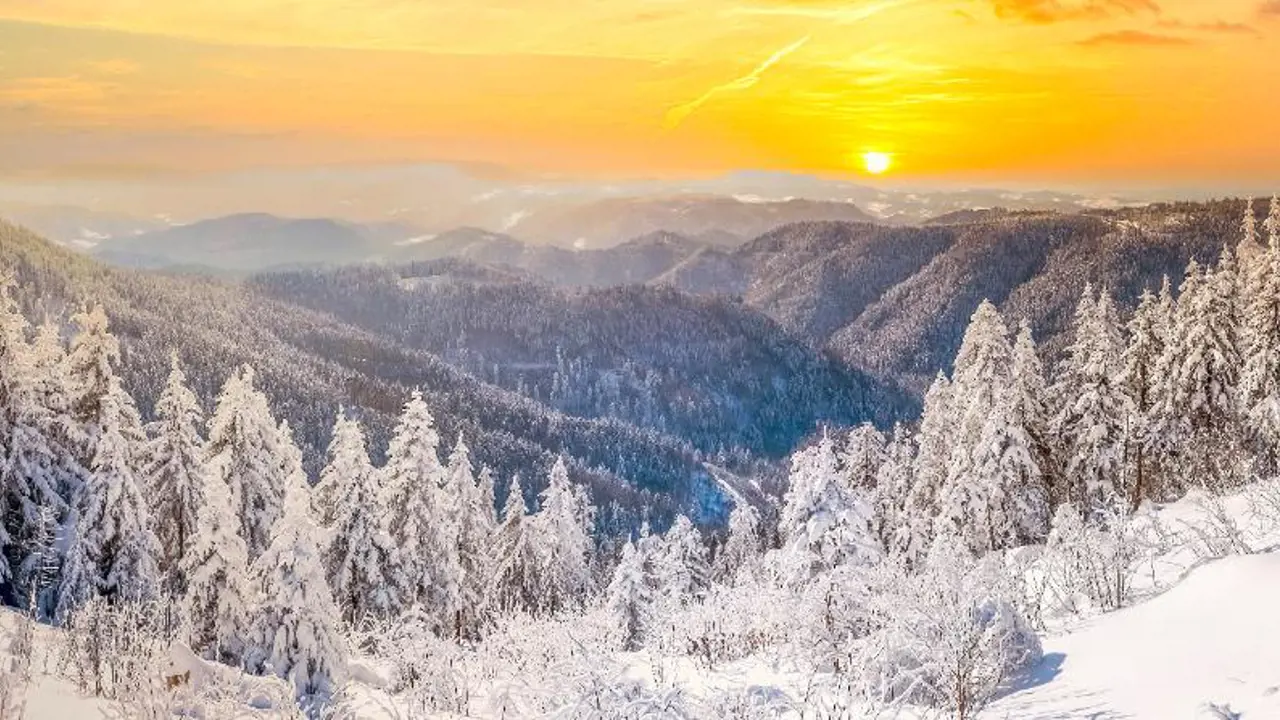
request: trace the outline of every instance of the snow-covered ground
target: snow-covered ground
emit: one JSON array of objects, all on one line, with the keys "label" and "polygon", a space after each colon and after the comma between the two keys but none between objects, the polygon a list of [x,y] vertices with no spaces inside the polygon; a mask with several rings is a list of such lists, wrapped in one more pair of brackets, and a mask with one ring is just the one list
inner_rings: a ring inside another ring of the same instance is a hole
[{"label": "snow-covered ground", "polygon": [[1024,687],[988,707],[988,717],[1051,720],[1074,718],[1146,718],[1155,719],[1236,717],[1230,714],[1213,715],[1207,707],[1212,704],[1239,714],[1241,718],[1280,718],[1280,576],[1280,552],[1222,558],[1194,569],[1172,589],[1143,603],[1095,618],[1070,632],[1044,639],[1045,658]]},{"label": "snow-covered ground", "polygon": [[[1119,611],[1054,617],[1043,635],[1044,659],[980,715],[990,720],[1169,719],[1280,718],[1280,552],[1277,548],[1271,501],[1280,496],[1253,490],[1215,502],[1196,495],[1156,512],[1162,542],[1136,565],[1132,585],[1143,599]],[[616,684],[641,683],[652,690],[639,717],[777,717],[782,718],[861,717],[857,708],[831,714],[842,702],[833,696],[831,680],[800,670],[784,656],[759,655],[710,668],[690,657],[672,657],[650,650],[617,654],[597,668],[603,681]],[[24,716],[34,720],[134,716],[113,701],[87,697],[57,664],[60,631],[40,625]],[[375,688],[359,684],[347,687],[343,718],[466,717],[504,717],[501,707],[537,680],[538,675],[498,683],[475,680],[464,714],[425,714]],[[21,619],[15,612],[0,613],[4,670],[9,668],[7,651]],[[356,679],[372,685],[382,684],[376,670],[359,666]],[[277,717],[245,706],[241,717]],[[909,711],[883,716],[910,719]],[[611,717],[577,713],[565,717]],[[663,711],[664,698],[671,701],[671,711]]]}]

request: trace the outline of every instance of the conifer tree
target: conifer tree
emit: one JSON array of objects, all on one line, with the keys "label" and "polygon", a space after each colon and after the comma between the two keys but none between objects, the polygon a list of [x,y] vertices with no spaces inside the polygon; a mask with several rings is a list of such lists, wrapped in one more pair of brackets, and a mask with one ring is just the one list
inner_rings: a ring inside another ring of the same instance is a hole
[{"label": "conifer tree", "polygon": [[321,532],[311,515],[307,486],[292,481],[285,489],[283,510],[277,523],[273,524],[271,542],[250,568],[258,600],[254,612],[249,666],[268,671],[289,681],[299,698],[330,695],[344,680],[346,673],[345,644],[338,626],[340,613],[326,580],[320,544]]},{"label": "conifer tree", "polygon": [[947,478],[947,469],[951,451],[953,429],[951,421],[953,392],[951,382],[940,371],[926,394],[917,441],[918,449],[912,472],[912,488],[906,499],[892,549],[914,564],[923,560],[933,542],[934,521],[938,511],[938,498]]},{"label": "conifer tree", "polygon": [[145,439],[138,412],[114,371],[119,359],[119,342],[108,331],[106,316],[100,306],[72,318],[79,329],[68,357],[74,414],[83,427],[82,447],[89,476],[77,494],[73,507],[74,517],[59,593],[59,617],[64,617],[95,594],[126,600],[147,600],[158,592],[158,542],[150,527],[150,514],[134,471],[139,444]]},{"label": "conifer tree", "polygon": [[544,603],[542,609],[552,613],[581,606],[592,589],[590,563],[593,547],[590,533],[595,513],[584,491],[570,483],[564,458],[560,455],[551,468],[548,485],[541,494],[539,512],[533,517],[535,548],[539,558],[538,574]]},{"label": "conifer tree", "polygon": [[994,548],[996,530],[991,511],[1000,501],[1001,482],[995,477],[1008,439],[1007,420],[999,414],[1003,411],[1002,393],[1009,383],[1011,355],[1007,328],[995,305],[983,300],[972,316],[956,358],[952,387],[952,418],[953,437],[945,482],[939,492],[935,534],[961,537],[972,552],[980,553]]},{"label": "conifer tree", "polygon": [[647,633],[655,615],[656,600],[652,577],[654,572],[651,554],[646,546],[628,541],[623,550],[620,561],[606,590],[606,611],[612,621],[611,626],[615,629],[621,649],[629,653],[643,648]]},{"label": "conifer tree", "polygon": [[388,448],[387,461],[383,469],[383,482],[392,510],[391,532],[393,541],[400,553],[405,579],[405,602],[419,605],[433,613],[442,631],[453,623],[452,613],[456,607],[458,575],[447,572],[456,565],[456,551],[451,549],[455,542],[451,534],[448,519],[443,516],[441,494],[446,475],[438,454],[439,436],[432,417],[420,392],[414,391],[404,407]]},{"label": "conifer tree", "polygon": [[492,522],[492,504],[487,506],[474,476],[470,458],[470,450],[460,436],[448,462],[445,495],[452,501],[454,524],[454,552],[459,566],[456,572],[460,575],[458,605],[455,611],[454,636],[475,637],[482,621],[481,614],[485,590],[492,570],[487,546]]},{"label": "conifer tree", "polygon": [[194,534],[188,538],[189,547],[179,560],[179,571],[185,579],[185,591],[180,600],[187,624],[190,647],[208,659],[238,665],[251,639],[251,617],[255,600],[250,583],[247,547],[240,533],[240,523],[231,501],[230,489],[218,472],[206,467],[206,479]]},{"label": "conifer tree", "polygon": [[1239,383],[1240,411],[1258,453],[1262,473],[1268,476],[1276,472],[1278,463],[1277,449],[1280,445],[1280,202],[1273,197],[1272,210],[1267,221],[1270,243],[1266,251],[1256,263],[1253,288],[1245,299],[1240,339],[1243,362]]},{"label": "conifer tree", "polygon": [[818,571],[851,562],[859,564],[872,562],[880,556],[878,541],[871,525],[874,510],[866,491],[855,491],[841,476],[838,460],[831,437],[825,432],[817,444],[793,454],[788,488],[779,525],[791,562],[805,578]]},{"label": "conifer tree", "polygon": [[523,495],[518,475],[510,480],[503,515],[503,521],[495,536],[492,555],[493,570],[487,595],[487,606],[505,612],[536,610],[539,599],[538,557],[535,551]]},{"label": "conifer tree", "polygon": [[870,423],[863,423],[850,431],[842,458],[845,477],[852,487],[870,491],[875,489],[877,472],[884,460],[885,446],[885,437]]},{"label": "conifer tree", "polygon": [[884,454],[884,460],[877,472],[876,481],[874,529],[885,552],[896,555],[906,551],[910,519],[907,512],[907,506],[914,484],[913,468],[915,459],[915,445],[909,429],[903,423],[897,423]]},{"label": "conifer tree", "polygon": [[733,584],[741,573],[755,562],[763,552],[760,513],[752,506],[744,502],[738,502],[730,513],[728,524],[728,534],[716,557],[714,568],[715,577],[722,583]]},{"label": "conifer tree", "polygon": [[660,553],[656,560],[658,583],[664,603],[668,608],[678,608],[702,600],[709,585],[711,570],[706,547],[699,531],[685,515],[679,515],[662,540]]},{"label": "conifer tree", "polygon": [[149,495],[155,534],[160,544],[159,566],[165,590],[178,598],[185,593],[186,580],[181,570],[183,558],[190,549],[193,538],[196,534],[200,508],[204,501],[204,482],[207,478],[203,467],[204,447],[199,431],[204,419],[196,397],[187,386],[186,377],[175,353],[171,356],[169,377],[154,410],[158,419],[148,427],[151,438],[144,448],[142,461],[144,484]]},{"label": "conifer tree", "polygon": [[1101,507],[1110,507],[1124,492],[1124,453],[1128,436],[1128,420],[1131,416],[1127,396],[1118,377],[1122,352],[1122,340],[1109,295],[1104,292],[1095,301],[1092,288],[1087,287],[1077,308],[1073,326],[1074,337],[1059,368],[1058,377],[1051,393],[1056,400],[1057,410],[1050,430],[1060,441],[1062,479],[1065,489],[1058,502],[1070,501],[1084,513],[1092,514]]},{"label": "conifer tree", "polygon": [[65,514],[66,506],[61,493],[63,481],[59,456],[67,450],[58,446],[51,432],[55,430],[53,410],[42,401],[38,348],[30,347],[26,340],[28,325],[12,296],[8,279],[0,276],[0,582],[13,581],[23,597],[39,550],[35,542],[42,510],[51,510],[58,515]]},{"label": "conifer tree", "polygon": [[[1145,289],[1129,326],[1129,340],[1124,352],[1120,382],[1128,395],[1131,414],[1129,419],[1130,437],[1128,452],[1133,481],[1130,496],[1130,505],[1133,510],[1150,494],[1150,473],[1147,450],[1150,434],[1148,423],[1157,393],[1158,367],[1165,350],[1164,330],[1168,321],[1163,315],[1162,302]],[[1167,293],[1167,277],[1164,286]]]},{"label": "conifer tree", "polygon": [[404,580],[399,574],[400,559],[390,537],[388,522],[391,513],[367,453],[363,431],[357,421],[347,418],[339,410],[328,451],[328,461],[321,475],[328,497],[328,543],[322,548],[326,575],[345,622],[354,624],[367,617],[385,618],[401,611],[404,607],[402,596]]},{"label": "conifer tree", "polygon": [[213,476],[220,478],[228,486],[233,507],[251,564],[261,554],[270,540],[272,529],[281,513],[289,463],[288,450],[282,446],[282,435],[265,396],[254,387],[254,370],[245,366],[226,381],[218,398],[216,408],[210,419],[205,460]]}]

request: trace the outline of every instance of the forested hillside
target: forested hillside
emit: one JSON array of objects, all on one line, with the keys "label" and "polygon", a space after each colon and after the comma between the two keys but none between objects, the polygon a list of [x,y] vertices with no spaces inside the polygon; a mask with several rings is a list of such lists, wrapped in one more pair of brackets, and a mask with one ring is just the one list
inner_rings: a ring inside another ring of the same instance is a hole
[{"label": "forested hillside", "polygon": [[280,416],[289,419],[313,476],[318,469],[336,409],[344,405],[366,421],[376,450],[385,445],[393,415],[414,387],[424,389],[447,443],[462,435],[475,446],[476,461],[507,477],[547,463],[558,453],[565,453],[578,480],[590,483],[602,508],[618,499],[618,523],[636,524],[641,508],[668,518],[677,506],[710,520],[723,512],[719,493],[693,447],[683,441],[612,419],[582,419],[551,411],[544,405],[478,380],[424,351],[410,349],[326,315],[253,294],[223,282],[109,268],[80,255],[55,246],[15,226],[0,223],[0,265],[15,273],[19,298],[29,316],[62,324],[86,302],[102,303],[122,344],[121,371],[124,383],[147,415],[163,384],[170,352],[176,350],[189,371],[194,389],[207,407],[218,387],[243,364],[250,363]]}]

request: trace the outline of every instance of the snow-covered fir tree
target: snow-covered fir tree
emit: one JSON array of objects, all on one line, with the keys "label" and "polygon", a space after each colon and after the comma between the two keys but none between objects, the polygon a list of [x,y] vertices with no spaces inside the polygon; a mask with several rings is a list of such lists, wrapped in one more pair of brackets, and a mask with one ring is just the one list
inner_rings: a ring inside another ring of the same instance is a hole
[{"label": "snow-covered fir tree", "polygon": [[387,461],[383,468],[383,483],[392,510],[391,535],[400,553],[406,595],[403,600],[408,604],[417,603],[435,616],[440,632],[452,627],[460,590],[461,576],[452,529],[453,519],[443,515],[441,493],[447,476],[438,454],[439,436],[430,412],[420,392],[414,391],[403,409],[387,451]]},{"label": "snow-covered fir tree", "polygon": [[57,443],[54,410],[45,404],[41,389],[38,349],[28,345],[26,338],[28,327],[14,300],[8,280],[0,276],[0,520],[0,582],[13,581],[19,588],[18,596],[23,598],[39,549],[35,539],[42,510],[51,510],[59,516],[65,513],[66,505],[62,495],[64,475],[59,457],[68,451]]},{"label": "snow-covered fir tree", "polygon": [[932,544],[935,519],[939,494],[946,482],[953,434],[951,423],[952,386],[948,378],[940,372],[926,394],[917,439],[917,454],[913,465],[911,490],[904,502],[891,550],[913,563],[922,560]]},{"label": "snow-covered fir tree", "polygon": [[231,500],[231,492],[220,473],[207,468],[195,531],[188,539],[190,546],[179,561],[179,571],[185,579],[185,590],[180,605],[184,613],[188,639],[192,649],[211,659],[238,665],[250,641],[250,621],[255,600],[250,582],[247,547],[240,533],[240,523]]},{"label": "snow-covered fir tree", "polygon": [[1086,288],[1075,313],[1072,331],[1074,336],[1058,369],[1057,379],[1051,391],[1057,409],[1051,424],[1051,434],[1058,438],[1062,488],[1056,499],[1060,502],[1071,501],[1086,514],[1111,504],[1124,495],[1125,452],[1128,443],[1131,412],[1128,396],[1119,377],[1123,348],[1122,339],[1109,294],[1104,291],[1095,299],[1092,286]]},{"label": "snow-covered fir tree", "polygon": [[746,502],[738,502],[729,515],[727,537],[717,553],[713,568],[715,578],[720,582],[726,584],[733,584],[742,573],[750,571],[751,567],[763,553],[760,512],[754,507]]},{"label": "snow-covered fir tree", "polygon": [[647,544],[628,541],[624,547],[619,563],[616,567],[606,591],[605,607],[621,649],[625,651],[636,651],[643,647],[656,612],[657,597],[653,586],[654,570],[653,556]]},{"label": "snow-covered fir tree", "polygon": [[460,573],[458,605],[455,610],[454,635],[472,637],[476,635],[483,620],[481,613],[484,602],[484,595],[491,571],[488,545],[492,523],[492,505],[487,506],[473,472],[469,448],[460,436],[451,454],[446,470],[447,479],[444,491],[453,521],[454,548]]},{"label": "snow-covered fir tree", "polygon": [[1239,340],[1243,361],[1239,382],[1240,412],[1257,452],[1261,473],[1270,474],[1277,470],[1277,449],[1280,445],[1280,200],[1273,198],[1270,213],[1266,222],[1270,242],[1265,252],[1255,259],[1249,289],[1244,299]]},{"label": "snow-covered fir tree", "polygon": [[[1144,291],[1134,314],[1128,325],[1129,339],[1123,355],[1123,369],[1119,380],[1128,394],[1131,413],[1129,423],[1130,432],[1129,461],[1132,477],[1130,497],[1131,507],[1136,508],[1140,502],[1151,494],[1149,460],[1147,448],[1150,440],[1149,420],[1153,403],[1156,397],[1157,373],[1161,357],[1165,350],[1167,328],[1170,319],[1164,315],[1166,309],[1162,301],[1148,291]],[[1168,281],[1166,277],[1165,281],[1166,293]]]},{"label": "snow-covered fir tree", "polygon": [[338,624],[340,613],[325,576],[321,545],[322,532],[310,512],[309,490],[304,484],[292,482],[286,487],[282,514],[273,527],[270,543],[250,569],[258,601],[255,605],[248,662],[250,666],[276,674],[290,683],[298,697],[327,696],[339,687],[346,677],[346,645]]},{"label": "snow-covered fir tree", "polygon": [[656,561],[657,580],[664,606],[668,608],[679,608],[701,600],[710,584],[711,572],[708,552],[700,532],[685,515],[679,515],[663,537]]},{"label": "snow-covered fir tree", "polygon": [[979,553],[992,549],[999,521],[991,514],[1002,501],[1001,463],[1005,443],[1009,441],[1007,421],[1002,412],[1002,393],[1009,383],[1011,354],[1006,324],[993,304],[984,300],[973,313],[956,357],[952,383],[951,424],[953,436],[945,481],[938,495],[935,533],[961,537],[972,552]]},{"label": "snow-covered fir tree", "polygon": [[272,529],[282,510],[287,459],[281,440],[281,434],[266,397],[254,387],[254,370],[246,366],[226,380],[217,400],[216,409],[210,418],[205,461],[215,477],[221,478],[228,487],[234,511],[251,563],[261,554],[270,540]]},{"label": "snow-covered fir tree", "polygon": [[488,606],[501,612],[532,611],[537,608],[539,600],[539,586],[538,561],[519,477],[514,475],[509,483],[503,514],[503,521],[494,537],[491,554],[492,572],[489,587],[486,593]]},{"label": "snow-covered fir tree", "polygon": [[877,472],[884,459],[886,439],[871,423],[862,423],[849,432],[841,459],[847,481],[854,487],[870,491],[875,489]]},{"label": "snow-covered fir tree", "polygon": [[144,438],[141,422],[132,398],[125,392],[115,371],[120,356],[118,340],[109,332],[105,313],[100,306],[72,317],[79,330],[68,354],[74,413],[83,428],[83,450],[89,475],[73,502],[73,519],[59,593],[59,617],[64,617],[95,594],[126,600],[144,600],[154,597],[159,589],[157,558],[160,547],[150,527],[150,513],[135,472],[139,447]]},{"label": "snow-covered fir tree", "polygon": [[1152,410],[1160,424],[1152,431],[1159,431],[1179,464],[1179,473],[1187,480],[1195,479],[1221,486],[1233,483],[1238,464],[1239,377],[1242,356],[1237,332],[1239,323],[1238,277],[1234,254],[1226,247],[1218,265],[1202,276],[1194,262],[1190,265],[1178,301],[1173,333],[1161,369],[1167,374],[1160,404]]},{"label": "snow-covered fir tree", "polygon": [[590,561],[594,547],[591,535],[594,518],[594,510],[584,490],[570,482],[564,458],[559,456],[550,470],[548,484],[540,496],[539,511],[531,519],[538,562],[538,577],[544,611],[552,613],[581,606],[593,588]]},{"label": "snow-covered fir tree", "polygon": [[148,427],[150,438],[142,451],[143,484],[149,496],[154,531],[160,544],[159,566],[166,591],[178,598],[185,593],[186,579],[181,570],[182,562],[196,534],[200,509],[204,501],[204,448],[199,429],[205,422],[197,398],[187,385],[186,377],[177,356],[172,354],[168,379],[155,407],[156,420]]},{"label": "snow-covered fir tree", "polygon": [[904,540],[909,537],[909,518],[907,514],[907,503],[910,498],[914,483],[915,442],[908,427],[902,423],[897,423],[885,449],[884,461],[878,469],[876,479],[874,528],[884,550],[892,555],[906,551]]},{"label": "snow-covered fir tree", "polygon": [[879,543],[872,527],[873,503],[867,491],[852,488],[843,479],[832,438],[825,431],[819,443],[793,454],[788,486],[778,529],[783,538],[793,581],[806,578],[816,572],[846,563],[873,563],[880,555]]},{"label": "snow-covered fir tree", "polygon": [[327,504],[312,503],[327,508],[328,541],[323,550],[327,578],[345,621],[354,624],[366,618],[385,618],[399,613],[405,606],[403,599],[405,580],[400,574],[399,554],[391,539],[388,523],[391,511],[368,456],[363,431],[358,422],[339,411],[328,450],[328,460],[316,489],[326,489]]},{"label": "snow-covered fir tree", "polygon": [[989,485],[987,519],[989,525],[988,545],[996,550],[1041,541],[1047,533],[1052,505],[1050,487],[1052,476],[1050,450],[1047,435],[1046,385],[1043,370],[1029,326],[1023,322],[1013,345],[1009,381],[998,395],[997,404],[985,424],[977,453],[977,475]]}]

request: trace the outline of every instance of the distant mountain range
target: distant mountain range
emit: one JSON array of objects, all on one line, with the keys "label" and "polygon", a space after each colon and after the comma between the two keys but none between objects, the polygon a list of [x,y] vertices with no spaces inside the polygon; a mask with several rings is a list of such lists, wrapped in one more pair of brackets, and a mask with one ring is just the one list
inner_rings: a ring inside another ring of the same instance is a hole
[{"label": "distant mountain range", "polygon": [[[528,245],[580,250],[608,249],[656,233],[674,234],[702,248],[729,250],[786,224],[826,220],[894,225],[961,222],[989,213],[990,208],[1071,212],[1116,202],[1053,192],[1024,193],[980,190],[949,192],[906,192],[783,174],[745,173],[725,178],[679,184],[632,183],[615,186],[552,184],[514,185],[465,179],[457,173],[414,175],[428,188],[438,188],[428,206],[400,206],[390,186],[380,185],[387,209],[372,213],[375,196],[333,201],[323,208],[352,219],[259,212],[224,215],[191,221],[161,213],[140,217],[73,206],[0,202],[0,216],[28,227],[58,243],[94,253],[115,265],[240,273],[285,266],[421,259],[430,254],[455,254],[443,249],[451,242],[472,243],[487,236],[515,238]],[[304,196],[326,197],[336,179],[310,176]],[[257,188],[261,207],[279,205],[278,198],[266,188]],[[173,197],[168,189],[157,189],[156,202]],[[373,190],[358,183],[347,190],[359,194]],[[539,264],[539,259],[529,258],[513,264]]]}]

